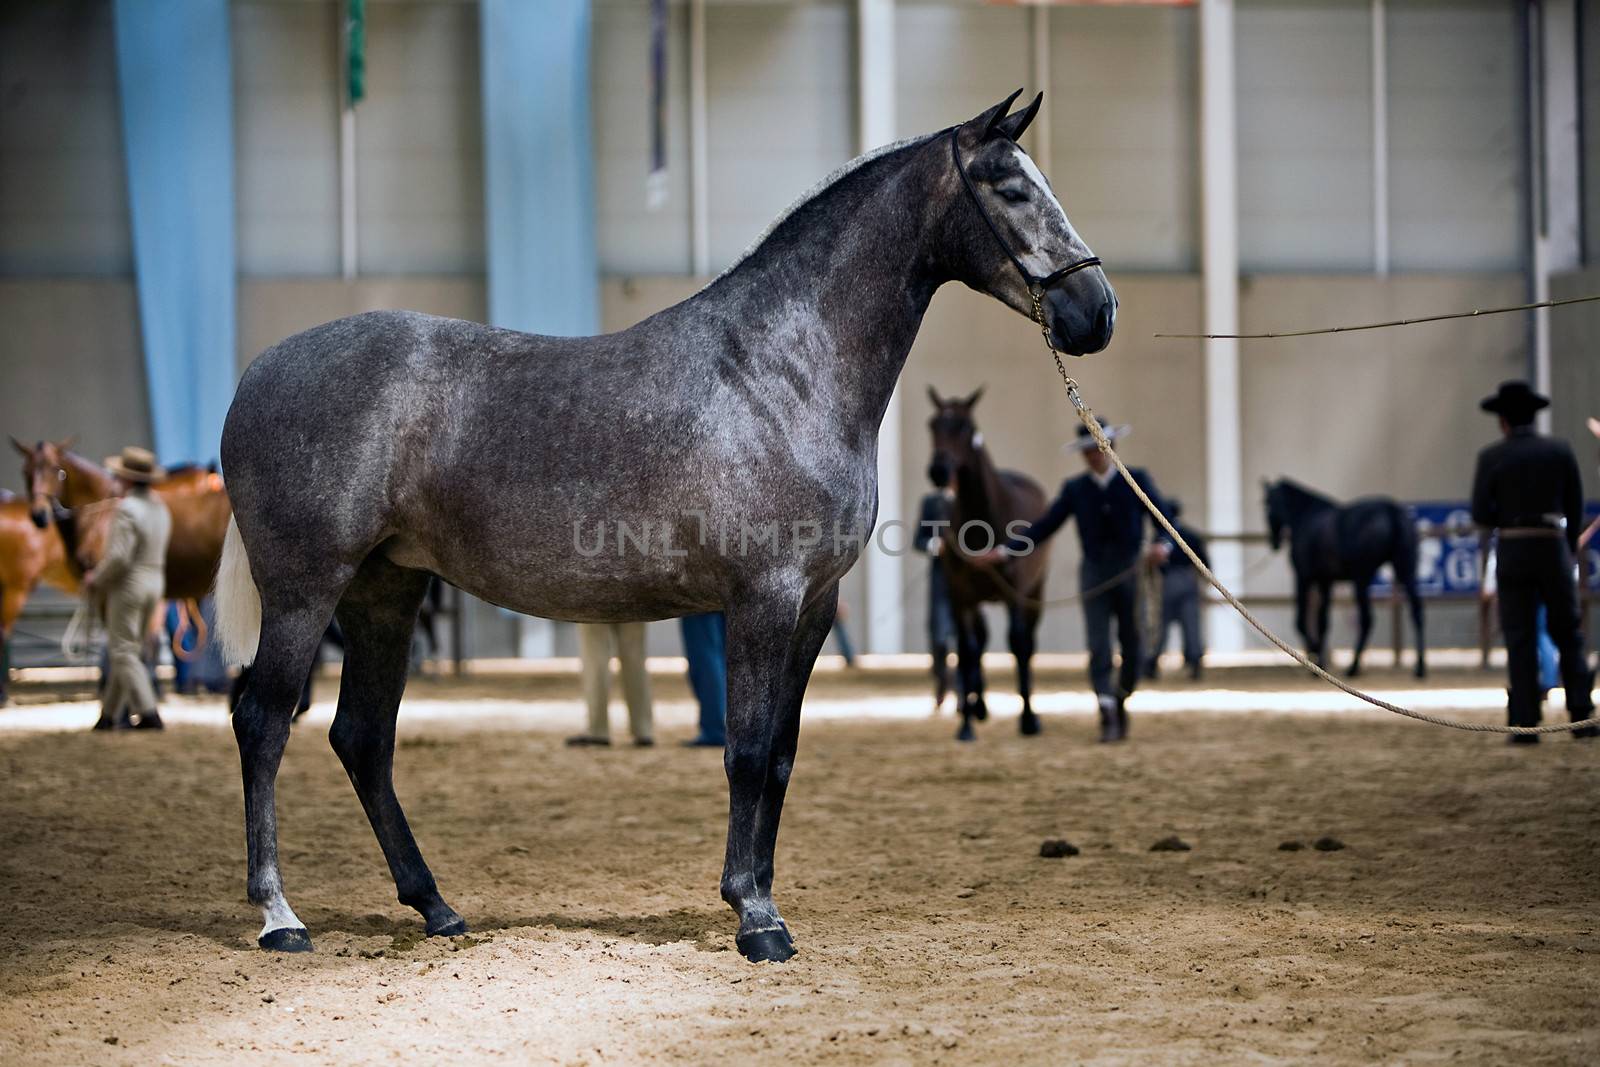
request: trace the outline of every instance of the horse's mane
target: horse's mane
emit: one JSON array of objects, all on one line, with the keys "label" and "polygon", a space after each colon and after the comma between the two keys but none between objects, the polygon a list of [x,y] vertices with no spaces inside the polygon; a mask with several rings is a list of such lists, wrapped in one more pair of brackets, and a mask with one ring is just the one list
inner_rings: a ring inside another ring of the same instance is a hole
[{"label": "horse's mane", "polygon": [[1281,477],[1277,484],[1281,489],[1304,502],[1326,507],[1338,507],[1338,502],[1332,498],[1286,477]]},{"label": "horse's mane", "polygon": [[828,174],[806,191],[779,214],[714,281],[725,277],[746,262],[774,232],[804,206],[827,192],[830,188],[868,164],[900,150],[948,133],[948,128],[932,134],[922,134],[887,144],[851,159]]}]

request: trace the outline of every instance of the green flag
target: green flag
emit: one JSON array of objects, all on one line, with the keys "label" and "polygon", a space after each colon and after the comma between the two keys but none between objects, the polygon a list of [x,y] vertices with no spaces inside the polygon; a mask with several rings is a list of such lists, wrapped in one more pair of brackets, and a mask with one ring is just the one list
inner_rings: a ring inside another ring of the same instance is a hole
[{"label": "green flag", "polygon": [[347,0],[346,51],[347,97],[349,105],[353,106],[365,97],[365,0]]}]

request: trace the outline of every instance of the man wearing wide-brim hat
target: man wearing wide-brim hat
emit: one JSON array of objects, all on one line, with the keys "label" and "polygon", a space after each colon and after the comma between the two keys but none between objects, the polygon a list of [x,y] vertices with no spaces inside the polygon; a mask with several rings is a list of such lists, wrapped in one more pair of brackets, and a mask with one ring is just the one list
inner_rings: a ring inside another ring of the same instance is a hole
[{"label": "man wearing wide-brim hat", "polygon": [[[1472,518],[1479,526],[1495,531],[1499,612],[1507,654],[1509,681],[1509,721],[1512,726],[1535,726],[1540,722],[1543,692],[1539,682],[1537,616],[1540,605],[1545,606],[1547,631],[1557,648],[1568,710],[1574,722],[1591,716],[1593,675],[1587,668],[1575,580],[1574,556],[1583,516],[1582,486],[1576,457],[1567,442],[1538,434],[1533,425],[1535,415],[1550,402],[1522,381],[1506,381],[1479,406],[1498,417],[1503,439],[1479,452],[1472,496]],[[1573,732],[1578,738],[1600,736],[1600,729],[1588,727]],[[1512,735],[1511,743],[1535,743],[1538,735]]]},{"label": "man wearing wide-brim hat", "polygon": [[124,493],[112,518],[105,551],[99,563],[85,577],[85,583],[103,606],[108,639],[109,669],[96,730],[135,728],[162,729],[155,693],[141,657],[146,632],[164,591],[164,566],[171,529],[171,517],[164,503],[150,492],[150,487],[166,477],[151,451],[130,446],[105,461]]}]

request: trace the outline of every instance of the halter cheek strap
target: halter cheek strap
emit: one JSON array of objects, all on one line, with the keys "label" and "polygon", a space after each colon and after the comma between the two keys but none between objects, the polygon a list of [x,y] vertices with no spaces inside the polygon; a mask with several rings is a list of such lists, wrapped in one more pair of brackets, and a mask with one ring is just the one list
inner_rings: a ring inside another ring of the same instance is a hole
[{"label": "halter cheek strap", "polygon": [[1071,274],[1090,267],[1103,265],[1100,257],[1092,256],[1072,263],[1047,275],[1041,276],[1033,275],[1024,265],[1008,244],[981,198],[967,171],[959,153],[958,138],[960,127],[954,127],[951,132],[950,140],[953,161],[965,189],[994,238],[1023,279],[1030,293],[1036,297],[1045,289]]}]

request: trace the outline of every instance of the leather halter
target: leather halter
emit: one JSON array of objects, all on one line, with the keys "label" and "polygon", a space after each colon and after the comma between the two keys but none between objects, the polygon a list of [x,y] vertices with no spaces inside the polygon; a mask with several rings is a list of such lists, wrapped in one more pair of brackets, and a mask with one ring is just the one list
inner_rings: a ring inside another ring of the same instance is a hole
[{"label": "leather halter", "polygon": [[1031,294],[1036,296],[1055,283],[1072,274],[1089,267],[1103,265],[1098,256],[1090,256],[1044,276],[1035,276],[1026,268],[1007,242],[984,204],[968,174],[960,156],[958,145],[958,137],[961,127],[952,127],[950,140],[955,167],[968,194],[996,241],[1015,267]]}]

